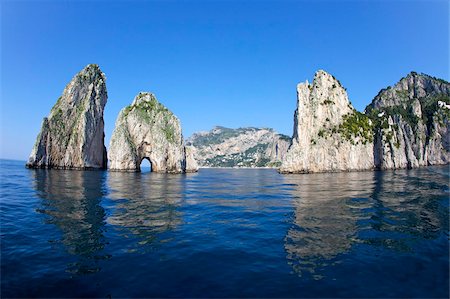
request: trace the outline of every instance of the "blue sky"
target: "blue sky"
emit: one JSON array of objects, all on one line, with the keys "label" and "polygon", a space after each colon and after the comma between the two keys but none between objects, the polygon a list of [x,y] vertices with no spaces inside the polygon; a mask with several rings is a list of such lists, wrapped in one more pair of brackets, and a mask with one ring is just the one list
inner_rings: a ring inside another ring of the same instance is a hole
[{"label": "blue sky", "polygon": [[291,136],[296,102],[296,84],[307,79],[311,80],[316,70],[323,69],[337,77],[347,89],[352,102],[358,110],[363,110],[380,89],[393,84],[412,70],[449,80],[449,1],[169,1],[3,1],[1,6],[1,113],[0,158],[27,159],[40,128],[42,118],[47,115],[66,85],[74,75],[89,63],[98,63],[107,77],[108,101],[105,110],[105,130],[107,147],[119,110],[132,102],[138,91],[150,91],[180,118],[185,138],[197,131],[208,130],[217,125],[232,127],[250,126],[269,127]]}]

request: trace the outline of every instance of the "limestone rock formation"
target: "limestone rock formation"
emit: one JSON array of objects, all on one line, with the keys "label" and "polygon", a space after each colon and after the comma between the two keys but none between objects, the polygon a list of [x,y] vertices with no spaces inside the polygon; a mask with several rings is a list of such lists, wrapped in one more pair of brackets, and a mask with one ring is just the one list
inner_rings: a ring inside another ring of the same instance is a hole
[{"label": "limestone rock formation", "polygon": [[324,71],[320,70],[315,73],[313,83],[300,83],[297,87],[297,107],[294,117],[294,132],[291,146],[280,168],[280,173],[299,173],[344,171],[373,169],[373,134],[371,120],[363,114],[356,111],[349,101],[346,91],[337,79]]},{"label": "limestone rock formation", "polygon": [[[180,123],[177,117],[157,100],[153,94],[145,92],[140,92],[131,104],[120,111],[110,143],[108,157],[110,170],[125,171],[140,171],[140,164],[143,159],[149,159],[153,172],[172,173],[182,173],[186,171],[186,153]],[[190,165],[187,171],[195,171],[195,165]]]},{"label": "limestone rock formation", "polygon": [[207,132],[194,133],[186,142],[193,147],[193,155],[201,167],[279,167],[285,156],[291,141],[290,137],[280,134],[269,128],[253,128],[253,127],[233,129],[218,126]]},{"label": "limestone rock formation", "polygon": [[26,165],[30,168],[47,168],[80,169],[106,168],[107,162],[107,156],[104,144],[104,127],[103,112],[107,100],[106,79],[97,64],[90,64],[77,74],[65,88],[62,95],[53,107],[48,117],[44,118],[41,129]]},{"label": "limestone rock formation", "polygon": [[450,83],[424,74],[419,74],[412,72],[392,87],[381,90],[366,109],[366,114],[371,116],[375,121],[376,126],[375,131],[374,161],[377,168],[381,169],[412,168],[420,166],[440,164],[447,164],[450,160]]},{"label": "limestone rock formation", "polygon": [[186,155],[186,172],[197,172],[199,167],[197,160],[195,158],[195,153],[196,149],[192,146],[187,146],[185,147]]}]

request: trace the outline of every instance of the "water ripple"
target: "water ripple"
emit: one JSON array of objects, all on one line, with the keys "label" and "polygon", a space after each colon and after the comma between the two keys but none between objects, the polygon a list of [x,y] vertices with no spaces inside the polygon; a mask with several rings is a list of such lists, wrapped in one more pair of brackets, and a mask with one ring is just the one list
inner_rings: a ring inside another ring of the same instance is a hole
[{"label": "water ripple", "polygon": [[89,172],[54,170],[27,170],[19,162],[0,160],[1,220],[1,297],[291,297],[448,297],[449,183],[448,167],[432,167],[413,170],[283,176],[270,169],[255,170],[203,169],[197,174],[171,175],[148,173]]}]

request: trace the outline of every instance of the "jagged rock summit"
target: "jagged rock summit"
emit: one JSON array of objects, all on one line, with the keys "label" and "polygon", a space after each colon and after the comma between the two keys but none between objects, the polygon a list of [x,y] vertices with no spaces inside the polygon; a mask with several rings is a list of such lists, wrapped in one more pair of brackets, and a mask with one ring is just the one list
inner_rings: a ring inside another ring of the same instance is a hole
[{"label": "jagged rock summit", "polygon": [[446,164],[450,162],[450,83],[446,81],[423,74],[412,72],[391,87],[381,90],[366,109],[366,114],[374,119],[375,129],[374,163],[376,168],[381,169],[412,168],[427,165]]},{"label": "jagged rock summit", "polygon": [[187,140],[187,144],[193,146],[193,155],[201,167],[279,167],[286,154],[291,141],[290,137],[280,134],[269,128],[258,128],[250,127],[234,129],[219,126],[215,126],[211,131],[195,133]]},{"label": "jagged rock summit", "polygon": [[333,172],[338,171],[363,170],[373,168],[373,136],[370,119],[363,114],[356,111],[349,101],[346,91],[338,80],[323,70],[319,70],[315,74],[312,84],[307,82],[298,84],[297,89],[297,108],[294,115],[294,131],[291,145],[279,171],[285,173]]},{"label": "jagged rock summit", "polygon": [[107,101],[106,78],[97,64],[89,64],[73,78],[65,88],[61,96],[51,110],[49,116],[43,119],[41,129],[26,165],[30,168],[91,169],[102,169],[107,167],[107,156],[104,144],[104,125],[103,114],[105,105]]},{"label": "jagged rock summit", "polygon": [[450,84],[446,81],[423,74],[411,73],[393,86],[380,91],[363,113],[358,112],[352,107],[342,86],[334,77],[323,71],[318,71],[315,75],[313,84],[302,83],[297,86],[298,101],[294,119],[294,127],[293,142],[280,169],[280,173],[295,173],[387,169],[410,168],[429,165],[448,164],[450,160]]},{"label": "jagged rock summit", "polygon": [[110,143],[108,157],[110,170],[121,171],[140,171],[140,165],[143,159],[149,159],[153,172],[174,173],[192,172],[197,170],[192,160],[188,166],[186,163],[186,151],[179,121],[177,117],[157,100],[153,94],[146,92],[140,92],[131,104],[120,111]]}]

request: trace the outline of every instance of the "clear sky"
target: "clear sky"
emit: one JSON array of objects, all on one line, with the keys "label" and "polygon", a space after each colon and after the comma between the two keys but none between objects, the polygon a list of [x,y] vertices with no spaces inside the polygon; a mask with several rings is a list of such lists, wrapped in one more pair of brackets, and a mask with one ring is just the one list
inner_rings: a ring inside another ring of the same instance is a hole
[{"label": "clear sky", "polygon": [[181,119],[184,136],[219,125],[230,127],[252,126],[273,128],[282,133],[292,135],[293,115],[296,104],[296,84],[305,80],[311,80],[316,70],[323,69],[337,77],[347,89],[352,102],[358,110],[363,110],[380,89],[393,84],[412,70],[449,80],[449,1],[172,1],[9,1],[1,0],[1,118],[0,157],[24,160],[28,158],[42,121],[73,76],[89,63],[98,63],[107,77],[108,101],[105,110],[105,130],[107,147],[119,110],[132,102],[138,91],[150,91]]}]

